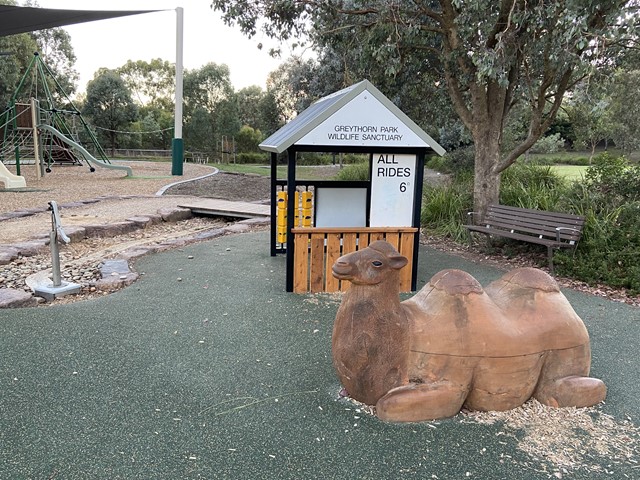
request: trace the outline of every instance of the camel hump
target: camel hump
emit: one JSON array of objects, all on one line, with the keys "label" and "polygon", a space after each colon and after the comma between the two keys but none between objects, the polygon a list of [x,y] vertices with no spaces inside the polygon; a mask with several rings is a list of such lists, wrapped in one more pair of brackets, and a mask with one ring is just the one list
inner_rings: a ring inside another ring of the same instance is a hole
[{"label": "camel hump", "polygon": [[512,270],[503,275],[497,282],[501,282],[524,288],[529,288],[547,292],[559,292],[560,290],[558,283],[548,274],[542,270],[535,268],[525,267]]},{"label": "camel hump", "polygon": [[466,295],[472,293],[481,294],[483,293],[483,289],[480,283],[470,274],[461,270],[455,269],[445,269],[435,274],[429,282],[431,287],[435,289],[451,295],[461,294]]}]

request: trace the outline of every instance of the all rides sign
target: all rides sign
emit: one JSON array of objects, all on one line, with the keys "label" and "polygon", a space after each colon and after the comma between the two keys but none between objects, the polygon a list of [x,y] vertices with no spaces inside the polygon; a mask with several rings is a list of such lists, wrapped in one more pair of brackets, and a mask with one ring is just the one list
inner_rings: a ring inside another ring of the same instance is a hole
[{"label": "all rides sign", "polygon": [[[421,131],[401,119],[395,114],[378,98],[369,91],[365,90],[352,99],[347,106],[340,109],[301,138],[296,144],[332,146],[338,151],[345,147],[359,147],[374,152],[378,149],[386,151],[416,148],[432,147],[437,144],[426,145]],[[372,153],[371,194],[369,223],[370,227],[409,227],[413,225],[417,158],[415,154],[399,153]]]}]

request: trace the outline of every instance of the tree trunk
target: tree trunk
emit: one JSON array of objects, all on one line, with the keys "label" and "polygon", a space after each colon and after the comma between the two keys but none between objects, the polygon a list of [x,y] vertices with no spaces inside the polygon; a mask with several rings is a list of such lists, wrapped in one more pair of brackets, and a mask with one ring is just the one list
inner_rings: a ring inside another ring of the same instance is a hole
[{"label": "tree trunk", "polygon": [[499,203],[500,181],[500,173],[496,170],[500,160],[500,150],[497,138],[492,141],[484,139],[484,141],[476,141],[475,146],[475,157],[474,180],[473,198],[474,206],[474,221],[477,223],[483,219],[487,211],[489,205]]},{"label": "tree trunk", "polygon": [[112,158],[115,157],[116,140],[116,136],[115,132],[110,132],[111,142],[111,156]]}]

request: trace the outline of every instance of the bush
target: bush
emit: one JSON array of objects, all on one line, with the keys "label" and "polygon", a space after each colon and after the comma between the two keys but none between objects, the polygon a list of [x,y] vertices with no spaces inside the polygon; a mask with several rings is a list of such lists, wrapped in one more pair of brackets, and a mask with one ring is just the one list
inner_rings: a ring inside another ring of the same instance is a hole
[{"label": "bush", "polygon": [[364,154],[342,154],[342,159],[340,159],[340,154],[333,154],[310,152],[302,152],[297,154],[296,163],[298,165],[338,165],[342,161],[343,166],[357,163],[368,162],[369,155]]},{"label": "bush", "polygon": [[562,138],[560,133],[556,133],[541,138],[535,143],[531,149],[531,153],[555,153],[564,148],[565,140]]},{"label": "bush", "polygon": [[467,221],[467,212],[472,211],[473,200],[472,196],[473,186],[472,175],[460,175],[454,177],[453,181],[449,184],[424,189],[423,202],[421,214],[421,223],[423,227],[435,233],[452,239],[457,242],[461,242],[467,238],[464,226]]},{"label": "bush", "polygon": [[[604,284],[617,288],[626,288],[632,294],[640,294],[640,166],[630,164],[624,157],[616,158],[606,154],[597,158],[593,166],[588,169],[583,182],[568,183],[549,167],[532,164],[514,165],[502,174],[500,200],[502,204],[536,209],[569,212],[584,216],[586,220],[582,238],[575,251],[556,251],[554,263],[558,273],[593,284]],[[472,175],[456,175],[451,185],[425,189],[421,222],[423,226],[432,232],[462,243],[466,238],[466,229],[462,226],[467,222],[466,213],[472,209]]]},{"label": "bush", "polygon": [[568,186],[567,181],[553,170],[551,166],[528,163],[524,164],[516,163],[502,173],[501,179],[500,204],[517,207],[544,210],[556,210],[561,199],[566,193]]},{"label": "bush", "polygon": [[474,147],[464,147],[448,152],[443,156],[432,156],[426,163],[427,167],[442,173],[455,173],[472,172],[474,167],[475,155]]},{"label": "bush", "polygon": [[270,160],[270,154],[266,152],[259,153],[255,152],[245,152],[243,153],[238,153],[235,159],[235,163],[242,164],[269,164]]},{"label": "bush", "polygon": [[633,295],[640,292],[640,168],[630,165],[623,156],[617,158],[605,154],[598,157],[593,166],[587,170],[584,183],[575,185],[565,197],[566,208],[570,211],[585,216],[586,220],[582,238],[574,255],[567,252],[560,252],[556,255],[559,272],[592,284],[603,283],[613,287],[628,289]]},{"label": "bush", "polygon": [[340,170],[336,176],[337,180],[348,181],[367,181],[370,179],[369,168],[369,162],[367,161],[346,166]]}]

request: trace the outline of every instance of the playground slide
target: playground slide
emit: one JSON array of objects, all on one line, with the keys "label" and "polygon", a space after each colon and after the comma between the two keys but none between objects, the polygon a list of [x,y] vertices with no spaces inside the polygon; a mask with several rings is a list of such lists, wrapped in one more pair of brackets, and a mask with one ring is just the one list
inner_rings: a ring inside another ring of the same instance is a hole
[{"label": "playground slide", "polygon": [[26,182],[24,177],[15,175],[8,170],[3,163],[0,162],[0,183],[4,183],[5,188],[9,189],[16,188],[22,188],[26,187]]},{"label": "playground slide", "polygon": [[123,170],[127,172],[127,176],[129,177],[133,176],[132,169],[127,166],[109,164],[97,159],[88,152],[84,147],[67,137],[56,129],[48,125],[40,124],[37,128],[51,132],[55,136],[63,142],[79,151],[84,157],[90,165],[95,164],[101,167],[116,170]]}]

